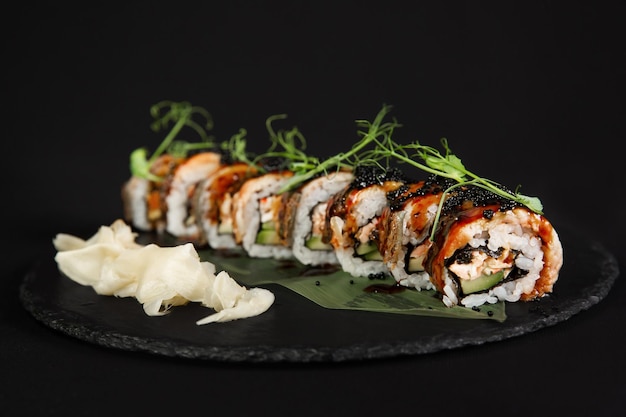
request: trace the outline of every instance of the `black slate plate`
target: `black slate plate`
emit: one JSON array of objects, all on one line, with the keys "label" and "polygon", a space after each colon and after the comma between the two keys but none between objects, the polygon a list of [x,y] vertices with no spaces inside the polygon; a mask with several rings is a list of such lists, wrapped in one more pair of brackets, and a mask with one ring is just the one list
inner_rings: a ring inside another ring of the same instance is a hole
[{"label": "black slate plate", "polygon": [[344,310],[331,310],[323,308],[279,285],[262,286],[275,293],[276,301],[268,311],[258,316],[231,322],[197,326],[195,321],[208,315],[206,307],[193,304],[178,308],[167,316],[149,318],[135,298],[119,298],[97,295],[92,288],[79,285],[60,273],[54,260],[54,252],[37,263],[25,277],[20,289],[20,297],[23,305],[35,318],[51,328],[81,340],[112,348],[176,357],[229,362],[307,362],[360,360],[422,354],[497,341],[529,333],[564,321],[596,304],[606,296],[619,274],[617,259],[599,243],[587,239],[566,228],[559,233],[565,250],[565,261],[553,294],[538,301],[527,303],[508,303],[506,307],[507,319],[502,324],[492,320],[475,320],[412,316]]}]

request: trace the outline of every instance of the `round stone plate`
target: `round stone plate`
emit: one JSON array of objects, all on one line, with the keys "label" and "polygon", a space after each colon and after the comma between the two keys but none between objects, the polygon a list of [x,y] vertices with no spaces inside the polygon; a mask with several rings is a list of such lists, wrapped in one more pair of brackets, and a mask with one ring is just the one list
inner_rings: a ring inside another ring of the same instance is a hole
[{"label": "round stone plate", "polygon": [[136,299],[100,296],[90,287],[81,286],[60,273],[54,260],[54,252],[37,262],[24,278],[20,290],[21,303],[35,318],[50,328],[80,340],[111,348],[175,357],[228,362],[333,362],[372,359],[422,354],[497,341],[526,334],[562,322],[600,302],[608,293],[619,273],[617,259],[599,243],[588,240],[567,228],[559,232],[566,257],[553,294],[535,302],[506,303],[506,321],[442,318],[359,311],[326,309],[280,285],[264,285],[276,295],[276,300],[269,310],[259,316],[235,321],[198,326],[195,322],[212,312],[199,304],[176,307],[168,316],[148,317]]}]

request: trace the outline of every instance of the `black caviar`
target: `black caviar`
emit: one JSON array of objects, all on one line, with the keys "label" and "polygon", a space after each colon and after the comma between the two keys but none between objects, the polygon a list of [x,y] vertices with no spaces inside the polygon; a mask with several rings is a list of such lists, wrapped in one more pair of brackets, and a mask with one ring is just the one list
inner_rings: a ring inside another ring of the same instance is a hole
[{"label": "black caviar", "polygon": [[411,179],[404,174],[399,168],[392,168],[384,169],[378,166],[372,165],[360,165],[355,168],[353,181],[351,185],[352,188],[365,188],[372,185],[381,185],[385,182],[390,181],[407,182],[411,182]]}]

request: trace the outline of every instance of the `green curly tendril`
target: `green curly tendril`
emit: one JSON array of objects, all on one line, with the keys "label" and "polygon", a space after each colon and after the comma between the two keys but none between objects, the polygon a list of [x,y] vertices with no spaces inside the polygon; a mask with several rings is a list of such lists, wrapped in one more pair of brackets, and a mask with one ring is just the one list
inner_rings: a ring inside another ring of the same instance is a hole
[{"label": "green curly tendril", "polygon": [[[216,146],[212,137],[208,135],[207,131],[213,129],[213,119],[209,112],[201,107],[193,106],[187,101],[179,102],[164,100],[150,107],[150,113],[155,120],[151,125],[151,129],[156,132],[168,128],[170,124],[174,124],[155,152],[148,158],[148,150],[144,147],[134,150],[130,156],[130,168],[132,175],[154,181],[160,181],[163,179],[149,172],[150,168],[157,158],[166,152],[178,157],[183,157],[193,150],[212,148]],[[200,137],[201,142],[192,143],[175,139],[184,127],[190,128]],[[192,119],[197,115],[203,117],[204,121],[199,123]],[[168,110],[163,113],[164,109]]]},{"label": "green curly tendril", "polygon": [[[392,160],[409,164],[423,171],[458,182],[444,191],[444,197],[457,186],[472,185],[486,189],[497,195],[524,205],[538,214],[542,214],[543,206],[538,198],[504,190],[497,182],[478,176],[466,168],[459,157],[452,153],[446,138],[441,138],[444,154],[432,147],[421,144],[417,141],[402,146],[391,138],[396,128],[403,126],[395,120],[383,121],[393,107],[385,104],[373,120],[356,120],[357,134],[362,138],[347,151],[339,153],[322,161],[306,154],[306,139],[297,127],[275,130],[272,125],[275,121],[287,119],[287,115],[279,114],[268,117],[265,122],[271,143],[267,151],[257,156],[247,152],[246,129],[241,129],[228,140],[218,146],[223,150],[228,151],[232,159],[244,162],[263,170],[259,163],[264,159],[273,157],[282,158],[288,161],[288,169],[295,173],[278,192],[288,191],[320,174],[327,174],[330,170],[351,169],[360,165],[377,165],[387,170]],[[161,101],[151,107],[150,112],[155,120],[151,125],[152,130],[159,131],[174,124],[156,151],[147,159],[147,149],[139,148],[132,152],[130,158],[131,171],[133,175],[156,181],[163,180],[150,173],[150,167],[162,153],[167,152],[183,158],[190,150],[216,148],[215,140],[206,133],[213,128],[213,120],[209,112],[188,102]],[[189,127],[201,138],[200,142],[193,143],[174,140],[184,127]],[[202,124],[192,119],[197,114],[204,119]],[[442,202],[436,218],[441,213]]]},{"label": "green curly tendril", "polygon": [[382,135],[389,134],[395,127],[400,126],[395,122],[383,122],[384,117],[390,110],[391,106],[383,106],[382,110],[378,113],[373,122],[365,120],[357,120],[356,123],[359,129],[357,133],[362,137],[350,150],[332,156],[322,161],[312,158],[305,163],[294,166],[294,176],[290,178],[282,188],[280,192],[288,191],[316,176],[322,174],[326,174],[332,170],[339,170],[343,168],[353,168],[357,165],[362,164],[372,164],[378,162],[375,160],[370,160],[370,157],[363,157],[360,153],[366,154],[367,147],[378,142],[378,137]]}]

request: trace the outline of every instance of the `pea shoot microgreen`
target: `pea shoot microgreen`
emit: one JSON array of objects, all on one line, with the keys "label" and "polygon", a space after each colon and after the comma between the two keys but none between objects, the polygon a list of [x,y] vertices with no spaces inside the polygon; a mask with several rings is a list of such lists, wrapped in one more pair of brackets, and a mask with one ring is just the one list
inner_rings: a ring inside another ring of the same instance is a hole
[{"label": "pea shoot microgreen", "polygon": [[[159,146],[148,159],[148,150],[144,147],[134,150],[130,156],[130,168],[132,175],[155,181],[163,180],[150,172],[150,168],[157,158],[166,152],[178,157],[183,157],[189,152],[193,150],[212,148],[216,146],[212,137],[208,135],[207,131],[213,129],[213,118],[204,108],[191,105],[188,101],[178,102],[165,100],[155,104],[149,109],[154,120],[150,127],[156,132],[168,128],[173,122],[173,125]],[[201,142],[189,142],[175,139],[184,127],[188,127],[200,137]],[[197,115],[204,119],[202,123],[197,122],[192,118]]]},{"label": "pea shoot microgreen", "polygon": [[[468,185],[480,187],[500,196],[522,204],[538,214],[542,214],[542,203],[538,198],[507,191],[496,182],[479,176],[466,168],[459,157],[452,153],[446,138],[441,138],[444,154],[434,147],[423,145],[416,141],[401,146],[391,138],[395,129],[402,126],[395,120],[384,121],[392,107],[385,104],[372,121],[356,120],[357,133],[360,138],[350,149],[322,160],[306,154],[306,139],[297,127],[275,130],[272,125],[275,121],[286,119],[285,113],[267,117],[266,124],[271,143],[267,151],[255,157],[247,151],[246,129],[241,129],[228,140],[217,145],[207,131],[213,129],[213,121],[209,112],[188,102],[161,101],[150,108],[154,121],[151,126],[154,131],[165,129],[172,123],[174,124],[155,152],[148,158],[147,148],[139,148],[132,152],[130,157],[131,173],[157,182],[162,179],[150,173],[150,166],[164,152],[183,158],[190,150],[220,147],[229,153],[232,159],[248,163],[263,171],[260,162],[264,159],[275,157],[284,159],[294,174],[279,192],[289,191],[318,175],[345,168],[351,169],[360,165],[377,165],[386,170],[392,161],[409,164],[425,172],[456,181],[454,185],[444,191],[444,196],[457,187]],[[192,129],[200,138],[200,142],[189,142],[175,139],[184,127]],[[194,116],[200,116],[205,120],[201,123],[194,120]],[[444,198],[437,214],[439,218]]]},{"label": "pea shoot microgreen", "polygon": [[318,163],[318,159],[312,156],[306,154],[306,139],[297,127],[293,127],[288,130],[280,129],[276,132],[272,126],[272,123],[277,120],[286,119],[287,115],[283,114],[270,116],[266,121],[266,125],[270,138],[271,144],[267,151],[260,155],[255,159],[257,162],[263,159],[272,158],[281,158],[288,162],[288,169],[294,172],[304,172],[310,170]]},{"label": "pea shoot microgreen", "polygon": [[247,146],[247,130],[241,127],[238,132],[232,135],[230,139],[221,143],[220,148],[228,154],[233,161],[237,161],[246,163],[249,165],[253,165],[253,160],[252,162],[253,154],[248,151]]},{"label": "pea shoot microgreen", "polygon": [[359,129],[357,132],[362,138],[346,152],[342,152],[327,158],[322,161],[316,158],[311,158],[307,159],[301,158],[301,162],[292,164],[290,168],[294,171],[294,176],[282,187],[281,192],[290,190],[320,174],[326,174],[334,170],[339,170],[343,168],[353,168],[357,165],[362,164],[374,164],[379,162],[373,153],[368,153],[368,147],[379,143],[379,137],[390,134],[399,125],[396,121],[390,122],[382,122],[392,107],[384,105],[372,122],[365,120],[357,120],[356,123]]},{"label": "pea shoot microgreen", "polygon": [[[388,135],[384,141],[380,142],[376,152],[395,158],[401,163],[407,163],[429,173],[454,180],[458,183],[447,189],[446,193],[459,186],[472,185],[488,190],[497,195],[524,205],[538,214],[542,214],[543,207],[541,201],[536,197],[527,196],[516,192],[512,193],[503,189],[497,182],[479,176],[466,168],[459,157],[452,153],[446,138],[441,138],[441,143],[446,153],[441,154],[438,150],[430,146],[422,145],[417,141],[404,145],[400,145],[394,142]],[[417,159],[421,160],[425,163],[420,163]]]}]

